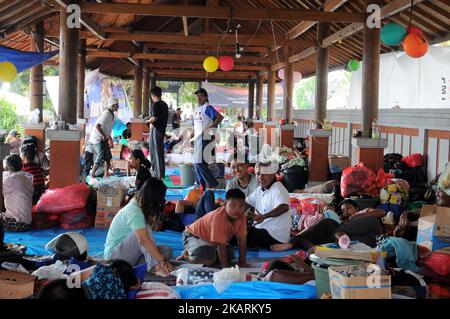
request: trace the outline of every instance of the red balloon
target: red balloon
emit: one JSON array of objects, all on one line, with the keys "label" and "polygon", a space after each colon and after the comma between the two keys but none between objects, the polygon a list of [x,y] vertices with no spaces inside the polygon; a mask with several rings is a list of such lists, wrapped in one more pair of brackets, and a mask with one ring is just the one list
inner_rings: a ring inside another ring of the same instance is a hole
[{"label": "red balloon", "polygon": [[416,33],[409,33],[405,38],[403,42],[403,46],[406,54],[411,57],[414,58],[420,58],[424,56],[427,52],[429,47],[427,39],[422,35],[420,35]]},{"label": "red balloon", "polygon": [[234,66],[234,62],[232,57],[228,56],[222,56],[218,58],[219,62],[219,68],[223,71],[230,71],[232,70]]},{"label": "red balloon", "polygon": [[421,36],[424,36],[424,34],[422,30],[414,26],[411,26],[411,28],[409,28],[407,32],[408,34],[410,33],[417,34]]}]

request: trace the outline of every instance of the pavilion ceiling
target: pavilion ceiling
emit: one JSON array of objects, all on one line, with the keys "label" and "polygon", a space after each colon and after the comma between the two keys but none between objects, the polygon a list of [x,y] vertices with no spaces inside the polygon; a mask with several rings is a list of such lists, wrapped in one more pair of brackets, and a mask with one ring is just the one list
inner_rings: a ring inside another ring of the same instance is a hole
[{"label": "pavilion ceiling", "polygon": [[[235,59],[235,69],[231,72],[219,72],[207,77],[243,81],[255,77],[258,73],[265,76],[270,69],[275,70],[282,67],[287,59],[294,63],[294,69],[307,76],[315,73],[317,37],[317,19],[330,21],[330,36],[321,44],[330,47],[330,69],[343,67],[351,58],[362,59],[363,35],[362,28],[364,0],[180,0],[93,0],[81,1],[82,21],[81,39],[86,39],[88,69],[100,68],[101,72],[125,78],[131,78],[136,64],[141,60],[148,69],[160,78],[205,79],[205,73],[202,69],[202,59],[209,55],[235,55],[235,31],[238,27],[239,42],[243,50],[241,59]],[[58,11],[71,1],[65,0],[0,0],[0,44],[20,50],[29,50],[33,24],[43,21],[45,29],[45,50],[57,50],[59,42],[59,24]],[[448,38],[450,27],[450,2],[446,0],[414,0],[413,24],[422,29],[429,40],[433,42]],[[409,23],[410,0],[382,0],[384,20],[396,22],[406,27]],[[401,50],[401,46],[389,47],[382,45],[381,53]],[[288,57],[284,48],[289,46],[294,51]],[[56,57],[47,63],[58,63]]]}]

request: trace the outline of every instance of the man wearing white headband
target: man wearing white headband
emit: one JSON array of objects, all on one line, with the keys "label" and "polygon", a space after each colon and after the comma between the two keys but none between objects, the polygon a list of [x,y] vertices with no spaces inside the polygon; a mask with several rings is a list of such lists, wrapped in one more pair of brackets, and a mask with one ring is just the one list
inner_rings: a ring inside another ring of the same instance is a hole
[{"label": "man wearing white headband", "polygon": [[114,122],[114,112],[117,112],[119,108],[119,103],[116,98],[110,97],[108,100],[108,107],[96,121],[95,126],[92,130],[89,141],[92,145],[95,151],[95,155],[94,164],[93,168],[91,172],[91,177],[94,178],[98,167],[104,162],[104,176],[105,178],[109,176],[109,170],[111,166],[110,162],[112,158],[110,147],[112,147],[112,139],[111,135]]},{"label": "man wearing white headband", "polygon": [[254,247],[269,248],[272,244],[286,243],[290,240],[291,217],[289,213],[289,193],[281,183],[276,180],[276,174],[279,169],[279,163],[273,161],[265,163],[257,163],[255,171],[259,186],[246,200],[247,204],[253,208],[253,212],[247,214],[254,223],[252,227],[249,227],[247,237],[248,247]]}]

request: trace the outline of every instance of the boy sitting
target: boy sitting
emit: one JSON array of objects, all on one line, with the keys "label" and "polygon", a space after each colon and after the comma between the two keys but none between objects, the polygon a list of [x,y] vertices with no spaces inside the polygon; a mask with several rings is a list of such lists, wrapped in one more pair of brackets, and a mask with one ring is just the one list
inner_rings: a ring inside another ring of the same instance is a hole
[{"label": "boy sitting", "polygon": [[218,257],[221,267],[225,268],[230,266],[229,261],[234,258],[233,247],[227,244],[233,237],[237,237],[239,252],[239,260],[238,265],[241,267],[247,267],[246,259],[247,241],[247,235],[246,218],[244,214],[245,205],[245,195],[240,189],[232,189],[227,191],[226,196],[226,202],[225,206],[219,208],[214,211],[207,214],[187,227],[183,233],[182,238],[185,249],[179,260],[185,259],[192,263],[203,264],[207,266],[212,266],[216,264]]}]

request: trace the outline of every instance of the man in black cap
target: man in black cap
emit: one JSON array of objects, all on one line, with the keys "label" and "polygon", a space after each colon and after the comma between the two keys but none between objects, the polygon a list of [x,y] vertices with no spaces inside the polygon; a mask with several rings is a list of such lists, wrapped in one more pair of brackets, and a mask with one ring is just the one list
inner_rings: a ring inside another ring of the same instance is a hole
[{"label": "man in black cap", "polygon": [[203,186],[203,189],[213,189],[218,186],[218,182],[210,170],[207,163],[211,161],[211,156],[215,156],[214,147],[213,145],[208,147],[212,150],[208,152],[203,152],[208,145],[214,141],[214,130],[222,121],[224,117],[209,104],[207,91],[202,88],[193,93],[197,95],[198,104],[195,108],[194,113],[194,164],[197,183]]}]

